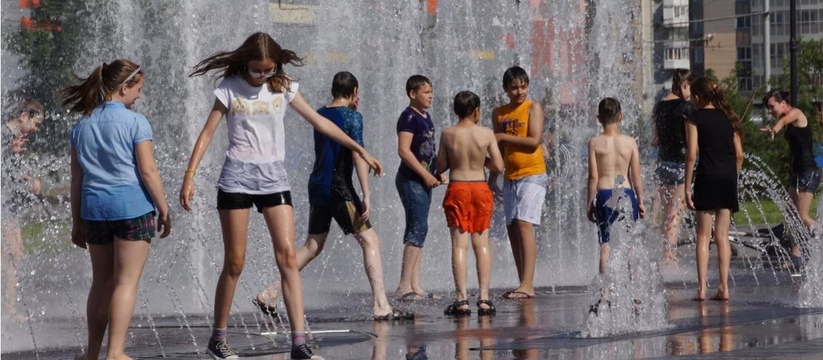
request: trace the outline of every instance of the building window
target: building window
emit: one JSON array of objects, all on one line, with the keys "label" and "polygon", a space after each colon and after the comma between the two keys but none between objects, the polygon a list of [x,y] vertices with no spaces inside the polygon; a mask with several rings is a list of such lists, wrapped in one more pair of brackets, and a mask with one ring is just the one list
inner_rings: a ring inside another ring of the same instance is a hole
[{"label": "building window", "polygon": [[692,62],[696,64],[703,64],[704,58],[704,49],[702,48],[696,48],[691,52],[692,56]]}]

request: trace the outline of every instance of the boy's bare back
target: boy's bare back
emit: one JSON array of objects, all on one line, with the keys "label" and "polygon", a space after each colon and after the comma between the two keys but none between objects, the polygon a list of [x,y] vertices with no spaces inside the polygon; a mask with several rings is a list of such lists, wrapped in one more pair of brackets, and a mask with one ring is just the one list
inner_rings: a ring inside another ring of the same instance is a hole
[{"label": "boy's bare back", "polygon": [[486,162],[487,154],[491,159],[491,170],[502,170],[502,158],[492,129],[477,125],[468,121],[462,121],[457,125],[447,128],[442,132],[440,143],[441,149],[440,156],[445,156],[448,163],[450,181],[481,181],[485,180],[484,166]]},{"label": "boy's bare back", "polygon": [[595,158],[596,164],[597,190],[610,189],[618,187],[631,188],[629,173],[632,158],[635,157],[634,161],[639,161],[639,154],[636,141],[633,137],[620,134],[613,135],[600,135],[593,138],[589,141],[589,154]]}]

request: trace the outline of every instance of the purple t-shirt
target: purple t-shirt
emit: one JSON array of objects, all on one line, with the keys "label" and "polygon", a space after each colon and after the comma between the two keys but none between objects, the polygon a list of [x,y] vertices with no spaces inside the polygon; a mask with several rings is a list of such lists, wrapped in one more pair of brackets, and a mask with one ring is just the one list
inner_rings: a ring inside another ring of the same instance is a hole
[{"label": "purple t-shirt", "polygon": [[[425,117],[410,107],[407,107],[401,114],[398,120],[396,129],[397,133],[404,132],[409,132],[413,134],[413,137],[410,149],[417,159],[430,173],[434,173],[436,155],[435,138],[435,129],[430,114],[426,112]],[[409,167],[401,161],[398,172],[407,178],[422,182],[422,178]]]}]

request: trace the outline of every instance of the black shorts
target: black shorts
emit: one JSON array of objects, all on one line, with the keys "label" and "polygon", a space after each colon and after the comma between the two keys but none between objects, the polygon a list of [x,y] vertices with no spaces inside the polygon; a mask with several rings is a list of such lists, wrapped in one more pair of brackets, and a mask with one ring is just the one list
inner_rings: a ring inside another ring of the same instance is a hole
[{"label": "black shorts", "polygon": [[362,222],[359,220],[362,214],[362,205],[358,198],[354,201],[349,201],[335,202],[327,206],[318,206],[312,205],[310,208],[308,233],[314,235],[324,234],[329,232],[332,218],[336,221],[345,234],[356,234],[371,229],[370,221]]},{"label": "black shorts", "polygon": [[292,201],[290,191],[281,192],[269,194],[256,194],[234,193],[228,193],[218,189],[217,200],[217,210],[226,210],[245,209],[250,208],[255,204],[258,212],[262,213],[265,208],[283,205],[287,205],[292,206]]}]

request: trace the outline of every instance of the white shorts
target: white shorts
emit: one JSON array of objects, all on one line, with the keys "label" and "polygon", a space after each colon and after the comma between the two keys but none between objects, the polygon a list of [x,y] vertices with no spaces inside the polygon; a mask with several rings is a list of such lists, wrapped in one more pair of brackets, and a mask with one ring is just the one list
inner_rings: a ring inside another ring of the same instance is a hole
[{"label": "white shorts", "polygon": [[546,187],[548,183],[548,178],[547,174],[538,174],[514,180],[505,180],[503,186],[503,193],[506,223],[508,226],[515,220],[525,221],[540,226],[543,206],[545,199],[546,191]]}]

